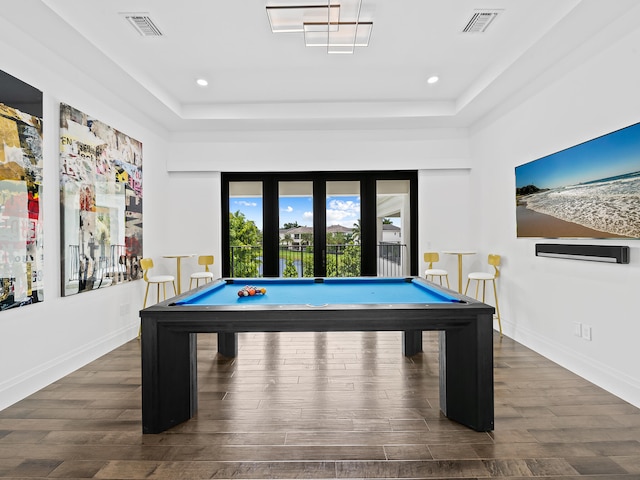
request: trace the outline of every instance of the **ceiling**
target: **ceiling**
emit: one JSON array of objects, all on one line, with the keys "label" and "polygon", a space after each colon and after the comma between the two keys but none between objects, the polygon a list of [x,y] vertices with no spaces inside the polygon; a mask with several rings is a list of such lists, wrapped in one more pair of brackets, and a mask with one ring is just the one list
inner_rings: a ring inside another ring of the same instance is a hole
[{"label": "ceiling", "polygon": [[[265,6],[318,5],[322,1],[294,0],[15,0],[15,3],[42,2],[40,28],[48,30],[48,48],[86,64],[85,72],[97,81],[115,87],[122,97],[169,130],[249,128],[348,128],[449,126],[468,127],[489,115],[493,110],[547,85],[580,60],[601,51],[640,22],[638,0],[361,0],[359,21],[374,22],[368,47],[356,47],[353,54],[329,55],[324,47],[306,47],[303,33],[272,33]],[[462,33],[463,28],[477,9],[499,11],[497,16],[484,33]],[[163,36],[142,37],[125,18],[124,13],[145,13],[155,24]],[[332,0],[332,4],[341,4],[342,21],[357,18],[358,0]],[[196,78],[208,79],[208,87],[197,86]],[[433,74],[440,78],[434,85],[426,82]]]}]

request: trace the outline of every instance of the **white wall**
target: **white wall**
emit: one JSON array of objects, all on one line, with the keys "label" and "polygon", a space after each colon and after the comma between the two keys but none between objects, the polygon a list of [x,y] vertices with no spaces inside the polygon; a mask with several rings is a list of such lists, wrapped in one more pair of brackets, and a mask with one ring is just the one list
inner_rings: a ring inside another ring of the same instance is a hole
[{"label": "white wall", "polygon": [[63,298],[60,292],[60,234],[58,153],[59,143],[59,103],[67,103],[143,142],[144,201],[144,252],[152,256],[165,248],[163,237],[166,225],[152,219],[162,217],[169,201],[164,194],[168,181],[166,170],[166,132],[152,131],[153,122],[139,121],[140,113],[133,110],[114,93],[85,75],[82,62],[76,63],[57,57],[12,23],[0,17],[0,69],[44,92],[44,174],[41,210],[44,229],[44,301],[37,304],[0,312],[0,409],[12,404],[136,336],[139,323],[138,312],[142,305],[144,284],[142,280]]},{"label": "white wall", "polygon": [[[475,262],[484,261],[488,252],[503,254],[504,265],[499,290],[501,311],[506,334],[635,405],[640,407],[640,358],[638,346],[640,335],[637,306],[638,290],[640,283],[640,250],[638,241],[592,240],[570,240],[566,243],[584,243],[629,245],[631,264],[623,265],[535,257],[534,245],[545,239],[516,239],[514,167],[640,121],[640,80],[639,29],[597,56],[590,59],[536,95],[490,123],[473,130],[471,137],[472,156],[479,167],[471,172],[474,192],[473,217],[483,253]],[[592,326],[592,341],[586,341],[574,335],[574,321]]]},{"label": "white wall", "polygon": [[[193,254],[193,258],[182,259],[182,291],[188,287],[190,274],[203,269],[196,261],[198,255],[214,255],[214,264],[210,269],[216,278],[221,276],[221,238],[220,227],[221,197],[220,172],[199,171],[201,172],[170,172],[169,183],[166,194],[170,201],[167,209],[158,220],[163,230],[164,253]],[[175,272],[175,260],[159,259],[156,263]]]},{"label": "white wall", "polygon": [[[171,218],[176,218],[178,227],[168,234],[172,248],[198,254],[211,251],[220,259],[220,172],[301,171],[419,170],[418,187],[420,224],[418,233],[419,271],[426,269],[421,253],[427,249],[466,248],[470,245],[469,212],[469,184],[471,161],[469,156],[468,133],[466,129],[444,128],[404,130],[305,131],[173,133],[167,168],[170,172],[172,197],[182,199],[173,205]],[[442,266],[457,269],[456,258],[442,256]],[[183,277],[198,269],[194,262],[187,262]],[[196,225],[200,235],[186,236],[178,233],[195,231]],[[220,273],[220,263],[216,262],[214,273]]]},{"label": "white wall", "polygon": [[173,134],[168,165],[168,171],[252,171],[307,171],[384,170],[448,168],[469,168],[467,129],[433,128],[429,129],[388,130],[357,130],[335,131],[319,130],[299,131],[182,133]]},{"label": "white wall", "polygon": [[[428,248],[452,247],[452,243],[464,246],[469,236],[468,221],[459,221],[452,227],[450,217],[461,218],[468,216],[468,186],[471,161],[469,157],[468,134],[466,129],[444,128],[410,130],[288,131],[259,132],[251,131],[173,133],[168,164],[172,189],[185,195],[185,202],[174,205],[174,214],[179,216],[183,231],[188,231],[200,223],[208,232],[193,238],[172,239],[172,244],[189,253],[202,253],[213,251],[217,259],[221,256],[219,223],[220,205],[219,172],[272,171],[419,170],[419,253]],[[183,277],[199,268],[191,262],[186,264]],[[453,269],[455,258],[442,258],[444,266],[450,261]],[[420,255],[419,272],[426,267]],[[215,272],[220,273],[220,264],[216,261]],[[448,208],[441,209],[444,201]]]}]

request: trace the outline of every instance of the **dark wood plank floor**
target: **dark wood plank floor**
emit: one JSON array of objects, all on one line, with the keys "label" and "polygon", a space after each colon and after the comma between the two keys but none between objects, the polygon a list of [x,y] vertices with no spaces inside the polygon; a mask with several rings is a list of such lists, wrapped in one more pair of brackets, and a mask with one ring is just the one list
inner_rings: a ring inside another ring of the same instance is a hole
[{"label": "dark wood plank floor", "polygon": [[494,433],[478,433],[445,419],[438,410],[437,332],[424,332],[425,353],[408,359],[401,355],[401,335],[395,332],[355,333],[241,334],[239,357],[231,361],[216,355],[216,335],[199,335],[199,412],[196,418],[159,435],[141,435],[140,346],[134,340],[0,413],[0,478],[130,479],[271,478],[437,478],[458,479],[487,478],[603,479],[640,478],[640,410],[630,405],[511,340],[495,336],[495,373],[496,419]]}]

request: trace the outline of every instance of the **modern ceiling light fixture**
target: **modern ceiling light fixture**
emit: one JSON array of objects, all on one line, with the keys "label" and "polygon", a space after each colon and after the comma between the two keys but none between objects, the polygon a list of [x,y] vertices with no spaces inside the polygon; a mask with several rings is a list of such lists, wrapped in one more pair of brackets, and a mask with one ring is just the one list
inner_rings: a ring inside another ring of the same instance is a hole
[{"label": "modern ceiling light fixture", "polygon": [[[271,29],[273,33],[293,32],[304,33],[305,47],[325,47],[330,54],[353,54],[356,47],[368,47],[373,25],[373,21],[361,21],[360,16],[362,0],[356,0],[356,4],[351,0],[342,0],[342,4],[333,3],[329,0],[326,5],[282,6],[267,6],[266,9]],[[352,13],[348,20],[344,20],[344,15]]]},{"label": "modern ceiling light fixture", "polygon": [[324,5],[292,6],[267,6],[266,9],[271,29],[273,33],[301,33],[305,31],[304,27],[305,23],[312,23],[324,25],[325,29],[330,25],[337,30],[340,14],[340,4],[330,4]]}]

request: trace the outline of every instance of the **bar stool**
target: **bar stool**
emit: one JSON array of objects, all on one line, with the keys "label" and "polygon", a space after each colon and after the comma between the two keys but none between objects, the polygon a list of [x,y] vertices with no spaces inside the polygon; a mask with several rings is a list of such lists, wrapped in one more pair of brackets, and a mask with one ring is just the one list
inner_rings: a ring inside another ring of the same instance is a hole
[{"label": "bar stool", "polygon": [[140,267],[143,271],[143,278],[147,283],[144,300],[143,308],[146,308],[146,306],[150,285],[154,284],[157,285],[157,302],[160,302],[160,286],[162,285],[163,289],[164,299],[166,299],[166,283],[172,283],[174,290],[174,295],[177,295],[177,291],[175,283],[175,277],[171,275],[156,275],[150,276],[148,271],[154,267],[153,259],[149,258],[144,258],[139,261]]},{"label": "bar stool", "polygon": [[499,267],[501,263],[501,259],[500,255],[492,254],[488,254],[488,264],[494,267],[494,273],[480,272],[472,272],[468,274],[468,278],[465,290],[465,294],[466,296],[471,280],[476,281],[476,286],[475,297],[477,300],[478,296],[480,283],[482,282],[482,302],[485,302],[485,296],[486,282],[491,281],[493,285],[496,311],[500,334],[502,337],[502,329],[500,316],[496,283],[496,278],[500,276],[500,272]]},{"label": "bar stool", "polygon": [[214,255],[202,255],[198,257],[198,264],[204,266],[205,270],[203,271],[192,273],[190,277],[190,284],[189,289],[192,289],[192,284],[195,279],[197,288],[199,285],[199,281],[202,280],[206,283],[213,280],[213,273],[209,271],[209,266],[214,264]]},{"label": "bar stool", "polygon": [[430,276],[432,281],[437,277],[438,277],[441,285],[443,285],[442,278],[444,277],[446,280],[447,288],[450,288],[448,276],[448,271],[443,269],[437,269],[433,268],[433,264],[439,262],[439,254],[436,252],[425,252],[424,255],[424,261],[429,264],[427,269],[425,271],[425,277],[428,281]]},{"label": "bar stool", "polygon": [[[139,260],[139,265],[143,272],[143,280],[147,283],[143,305],[144,309],[146,306],[150,285],[153,284],[157,285],[157,302],[160,302],[160,286],[162,285],[163,289],[164,299],[166,299],[166,283],[172,283],[174,290],[174,296],[177,292],[174,276],[170,275],[161,275],[149,276],[149,270],[154,267],[153,260],[150,258],[143,258]],[[139,326],[138,339],[141,335],[141,325]]]}]

